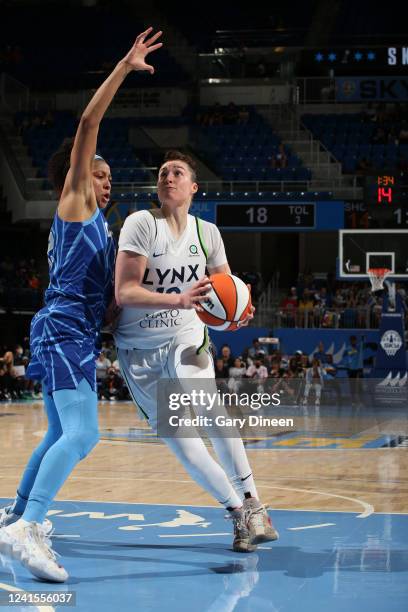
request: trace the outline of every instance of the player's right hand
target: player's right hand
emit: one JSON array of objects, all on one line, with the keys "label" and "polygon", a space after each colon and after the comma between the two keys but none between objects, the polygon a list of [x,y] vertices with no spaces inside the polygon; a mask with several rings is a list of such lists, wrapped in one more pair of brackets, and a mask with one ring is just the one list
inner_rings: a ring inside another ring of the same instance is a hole
[{"label": "player's right hand", "polygon": [[138,35],[134,44],[126,56],[121,60],[131,69],[137,71],[147,71],[154,75],[154,67],[148,64],[146,64],[145,59],[148,54],[158,49],[162,46],[162,43],[152,44],[162,35],[162,31],[156,32],[152,37],[145,41],[146,37],[152,33],[153,28],[149,27],[146,31]]},{"label": "player's right hand", "polygon": [[200,302],[204,301],[207,297],[207,295],[211,290],[212,286],[209,278],[206,276],[201,279],[195,283],[191,287],[180,294],[180,309],[194,309],[199,312],[203,311],[202,307],[200,306]]}]

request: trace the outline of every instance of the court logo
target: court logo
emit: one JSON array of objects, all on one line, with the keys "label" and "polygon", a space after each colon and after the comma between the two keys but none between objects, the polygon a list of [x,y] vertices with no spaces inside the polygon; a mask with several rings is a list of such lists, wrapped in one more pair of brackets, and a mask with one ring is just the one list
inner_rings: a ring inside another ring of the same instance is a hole
[{"label": "court logo", "polygon": [[400,335],[397,331],[393,330],[389,330],[384,333],[381,339],[380,344],[387,356],[393,357],[401,347],[403,343]]},{"label": "court logo", "polygon": [[189,256],[198,256],[198,249],[196,245],[193,244],[189,246]]}]

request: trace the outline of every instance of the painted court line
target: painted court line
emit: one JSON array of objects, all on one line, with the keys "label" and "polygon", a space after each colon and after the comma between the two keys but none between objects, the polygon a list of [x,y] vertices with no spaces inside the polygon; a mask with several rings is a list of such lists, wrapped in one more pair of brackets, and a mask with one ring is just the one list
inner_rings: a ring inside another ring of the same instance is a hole
[{"label": "painted court line", "polygon": [[315,494],[340,499],[344,499],[352,502],[358,504],[364,508],[363,512],[359,514],[356,518],[366,518],[374,513],[374,506],[357,498],[353,498],[346,496],[338,494],[331,493],[309,489],[304,489],[288,487],[277,486],[271,485],[258,485],[259,488],[272,489],[285,490],[298,492]]},{"label": "painted court line", "polygon": [[[374,506],[362,500],[338,494],[330,493],[323,491],[279,486],[277,485],[265,485],[259,484],[258,488],[285,490],[306,493],[346,500],[363,507],[363,512],[356,516],[358,518],[366,518],[374,513]],[[145,478],[123,477],[93,477],[71,476],[71,480],[116,480],[114,481],[123,480],[141,481],[145,482]],[[181,483],[183,484],[192,482],[189,480],[165,479],[161,479],[149,478],[150,482],[164,482]]]},{"label": "painted court line", "polygon": [[302,530],[319,528],[331,526],[335,526],[337,524],[333,523],[321,523],[323,524],[318,524],[306,526],[301,526],[297,527],[287,528],[288,530],[295,531]]},{"label": "painted court line", "polygon": [[232,534],[229,532],[223,532],[225,533],[220,533],[190,534],[176,534],[178,535],[173,534],[160,535],[157,537],[164,538],[170,538],[191,537],[200,537],[221,536],[229,536]]}]

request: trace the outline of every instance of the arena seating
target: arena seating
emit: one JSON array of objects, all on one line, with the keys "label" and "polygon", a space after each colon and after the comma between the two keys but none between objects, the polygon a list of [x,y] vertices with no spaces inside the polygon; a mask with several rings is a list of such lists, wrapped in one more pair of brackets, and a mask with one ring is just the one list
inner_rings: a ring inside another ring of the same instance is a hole
[{"label": "arena seating", "polygon": [[243,125],[209,125],[200,127],[200,149],[211,159],[215,172],[225,180],[230,181],[291,181],[306,181],[311,179],[311,173],[309,169],[301,166],[301,160],[285,146],[285,151],[288,159],[286,168],[272,168],[272,159],[279,149],[280,140],[276,134],[264,118],[257,113],[254,108],[249,108],[249,121]]},{"label": "arena seating", "polygon": [[[121,59],[133,44],[136,35],[145,29],[146,25],[138,14],[102,8],[94,10],[68,4],[47,4],[46,10],[38,10],[38,6],[25,7],[22,15],[18,4],[14,9],[11,5],[2,15],[2,30],[5,34],[2,43],[18,47],[18,61],[10,63],[4,70],[25,84],[36,90],[73,90],[98,87],[117,61]],[[168,49],[164,48],[155,54],[154,63],[156,70],[155,74],[140,73],[132,75],[125,82],[122,87],[134,87],[138,85],[173,85],[181,82],[185,84],[189,82],[189,77],[183,69],[173,58]],[[69,54],[65,46],[71,40]]]},{"label": "arena seating", "polygon": [[[152,174],[143,167],[143,162],[135,155],[132,145],[128,143],[129,119],[105,119],[101,127],[98,142],[98,151],[109,163],[111,167],[114,181],[126,183],[152,181]],[[52,124],[44,124],[44,117],[36,114],[18,113],[16,117],[16,125],[21,126],[26,118],[33,124],[22,132],[23,142],[27,145],[34,164],[38,169],[38,177],[47,178],[47,166],[49,158],[58,148],[64,139],[73,135],[78,121],[69,113],[61,112],[54,114]]]},{"label": "arena seating", "polygon": [[380,124],[366,121],[362,113],[357,114],[305,114],[302,119],[303,123],[313,134],[332,154],[341,163],[345,173],[355,173],[359,160],[366,159],[373,168],[389,169],[397,167],[401,160],[408,160],[408,144],[397,144],[393,141],[386,144],[376,144],[372,142],[378,128],[384,128],[386,134],[393,133],[398,134],[402,123],[398,121],[388,121]]}]

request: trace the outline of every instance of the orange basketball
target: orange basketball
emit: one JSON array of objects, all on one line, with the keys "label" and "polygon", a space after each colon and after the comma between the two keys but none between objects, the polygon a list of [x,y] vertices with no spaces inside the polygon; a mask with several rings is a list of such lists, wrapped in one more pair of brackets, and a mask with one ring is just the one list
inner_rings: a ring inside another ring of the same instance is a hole
[{"label": "orange basketball", "polygon": [[250,311],[251,307],[251,298],[249,289],[241,279],[231,274],[221,273],[209,276],[212,285],[212,289],[207,295],[207,299],[201,303],[204,312],[197,312],[198,316],[209,328],[221,331],[230,331],[238,329],[238,323],[244,319]]}]

